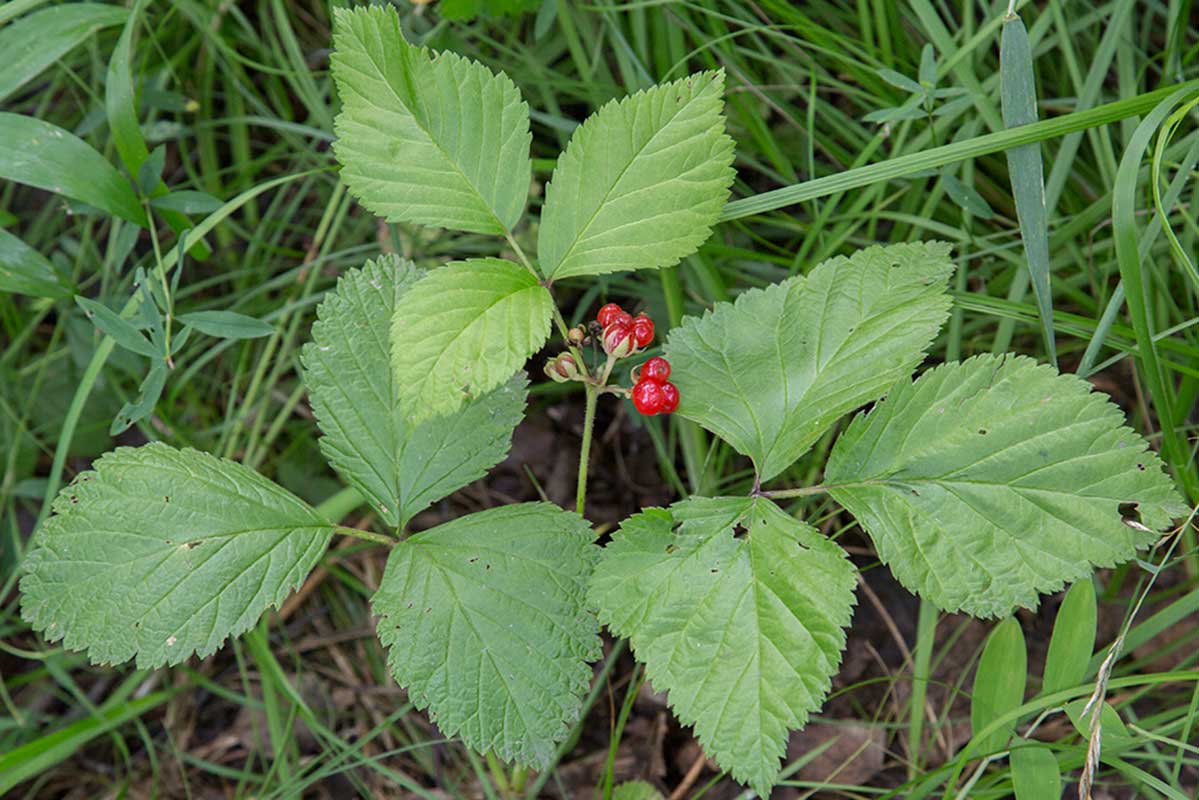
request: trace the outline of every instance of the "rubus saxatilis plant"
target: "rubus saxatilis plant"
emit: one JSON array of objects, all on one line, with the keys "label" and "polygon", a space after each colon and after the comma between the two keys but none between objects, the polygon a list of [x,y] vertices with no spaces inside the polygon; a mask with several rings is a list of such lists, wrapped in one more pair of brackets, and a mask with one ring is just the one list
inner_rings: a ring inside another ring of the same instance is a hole
[{"label": "rubus saxatilis plant", "polygon": [[[842,548],[779,503],[825,492],[856,518],[900,582],[943,610],[998,618],[1092,572],[1131,559],[1184,509],[1160,463],[1111,402],[1083,381],[1021,356],[979,356],[912,375],[949,313],[950,248],[935,242],[869,248],[718,306],[672,329],[660,356],[633,367],[631,387],[610,380],[617,365],[653,343],[653,322],[611,305],[599,310],[594,328],[568,328],[550,290],[559,280],[674,265],[708,238],[732,185],[733,144],[724,132],[721,72],[696,74],[605,105],[575,131],[546,189],[538,227],[521,225],[531,178],[529,112],[512,81],[464,58],[410,46],[389,7],[336,11],[333,73],[342,101],[335,147],[344,182],[364,206],[385,219],[498,236],[512,257],[471,258],[426,270],[388,254],[347,273],[323,303],[301,361],[324,452],[335,470],[373,506],[389,533],[340,528],[284,489],[238,463],[160,443],[113,451],[61,493],[24,564],[23,615],[36,629],[99,662],[154,667],[212,653],[300,584],[337,533],[368,538],[391,549],[373,606],[393,677],[445,732],[478,751],[534,768],[546,768],[576,720],[600,650],[599,623],[629,639],[649,678],[720,766],[764,795],[776,781],[788,734],[820,707],[841,658],[858,575]],[[601,394],[628,395],[644,414],[678,411],[749,458],[757,477],[748,496],[691,498],[630,517],[602,550],[583,516],[592,421]],[[414,514],[487,471],[505,455],[526,399],[525,363],[556,327],[566,349],[543,365],[546,376],[582,387],[586,414],[575,512],[536,502],[492,508],[406,536]],[[820,486],[777,486],[778,478],[843,417],[868,404],[836,438]],[[536,234],[535,260],[522,249]]]}]

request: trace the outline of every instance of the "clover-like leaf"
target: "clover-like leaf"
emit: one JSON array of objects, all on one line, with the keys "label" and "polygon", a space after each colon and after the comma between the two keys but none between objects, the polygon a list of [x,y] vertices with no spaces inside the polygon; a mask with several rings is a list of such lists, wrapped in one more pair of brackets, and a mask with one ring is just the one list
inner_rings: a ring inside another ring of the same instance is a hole
[{"label": "clover-like leaf", "polygon": [[647,510],[626,520],[605,550],[593,578],[589,598],[613,633],[627,637],[656,689],[668,691],[668,701],[683,724],[692,725],[705,751],[738,780],[749,784],[764,798],[777,779],[789,731],[801,726],[822,702],[838,666],[854,604],[856,571],[841,548],[763,498],[691,498],[669,508]]},{"label": "clover-like leaf", "polygon": [[548,338],[554,301],[533,273],[511,262],[491,257],[452,263],[434,270],[407,289],[396,304],[391,327],[391,354],[400,400],[410,419],[417,421],[452,412],[506,382]]},{"label": "clover-like leaf", "polygon": [[91,662],[116,664],[134,657],[140,669],[181,662],[194,652],[203,657],[216,651],[227,637],[239,635],[255,623],[268,606],[277,606],[301,583],[325,551],[334,527],[298,498],[246,466],[193,450],[177,450],[159,442],[136,448],[120,448],[98,459],[92,472],[83,473],[54,500],[53,515],[36,534],[21,583],[23,618],[50,641],[62,640],[67,649],[86,649]]},{"label": "clover-like leaf", "polygon": [[426,708],[444,734],[461,738],[470,748],[544,769],[578,715],[592,672],[588,662],[601,655],[597,621],[584,605],[587,582],[599,550],[585,519],[547,503],[526,503],[496,508],[462,517],[406,539],[393,550],[372,605],[393,676],[419,708]]},{"label": "clover-like leaf", "polygon": [[399,298],[424,274],[411,263],[391,254],[342,275],[335,290],[319,305],[310,343],[304,347],[302,358],[313,411],[324,434],[320,447],[335,469],[370,501],[389,525],[400,528],[426,506],[481,476],[503,458],[510,447],[512,431],[522,416],[527,394],[527,378],[519,372],[505,384],[468,403],[448,416],[411,425],[401,405],[398,382],[393,378],[389,348],[391,318]]},{"label": "clover-like leaf", "polygon": [[733,178],[733,142],[724,132],[723,102],[724,72],[705,72],[652,88],[603,106],[576,130],[557,164],[546,194],[539,233],[538,250],[541,271],[551,279],[671,266],[695,251],[708,237],[726,201]]},{"label": "clover-like leaf", "polygon": [[795,461],[841,416],[879,397],[918,364],[948,314],[950,300],[945,291],[952,268],[948,244],[916,243],[866,248],[848,258],[838,257],[818,265],[806,278],[800,275],[765,289],[748,291],[732,303],[722,303],[701,318],[688,320],[672,331],[665,348],[681,398],[678,413],[715,433],[753,461],[762,481],[771,479]]},{"label": "clover-like leaf", "polygon": [[383,5],[349,10],[335,8],[332,71],[343,105],[335,121],[335,154],[343,166],[342,175],[352,194],[368,209],[392,222],[412,222],[481,233],[502,234],[514,227],[524,209],[531,178],[529,115],[527,107],[511,79],[455,54],[414,47],[404,40],[396,10]]},{"label": "clover-like leaf", "polygon": [[[1085,381],[1024,357],[987,355],[936,367],[913,382],[903,381],[869,412],[858,416],[835,443],[825,474],[832,496],[852,513],[872,537],[881,559],[904,585],[948,612],[960,610],[980,617],[1005,616],[1018,606],[1036,608],[1039,596],[1089,575],[1095,567],[1110,567],[1132,558],[1185,510],[1158,460],[1141,437],[1125,426],[1121,411]],[[1130,524],[1120,513],[1124,504],[1137,504],[1141,521]]]}]

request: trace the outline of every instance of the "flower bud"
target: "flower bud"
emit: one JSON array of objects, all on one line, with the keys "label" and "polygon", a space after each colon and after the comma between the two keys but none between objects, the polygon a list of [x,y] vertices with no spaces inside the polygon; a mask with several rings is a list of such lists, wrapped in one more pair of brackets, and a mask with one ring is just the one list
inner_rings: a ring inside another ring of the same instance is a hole
[{"label": "flower bud", "polygon": [[587,335],[586,328],[582,324],[568,330],[566,338],[569,344],[576,347],[582,345]]},{"label": "flower bud", "polygon": [[633,352],[637,346],[632,329],[627,326],[619,324],[614,324],[605,328],[603,335],[603,347],[604,351],[615,358],[622,358]]},{"label": "flower bud", "polygon": [[560,383],[581,379],[582,375],[573,356],[568,353],[563,353],[554,358],[546,361],[544,368],[544,373],[554,381]]}]

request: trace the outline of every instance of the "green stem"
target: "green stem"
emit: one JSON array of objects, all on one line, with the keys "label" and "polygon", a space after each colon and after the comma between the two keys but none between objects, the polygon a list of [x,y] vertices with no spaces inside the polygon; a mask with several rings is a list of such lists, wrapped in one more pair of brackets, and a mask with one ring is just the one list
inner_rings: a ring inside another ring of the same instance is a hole
[{"label": "green stem", "polygon": [[938,612],[935,606],[922,597],[920,603],[915,648],[913,656],[913,681],[910,699],[908,749],[908,776],[911,781],[918,776],[921,764],[923,729],[926,696],[930,675],[931,656],[935,645],[935,633],[938,620]]},{"label": "green stem", "polygon": [[335,532],[341,535],[348,536],[383,545],[390,547],[395,545],[396,540],[389,536],[355,528],[343,526],[335,526]]},{"label": "green stem", "polygon": [[584,515],[589,458],[598,394],[598,388],[589,384],[585,384],[585,413],[577,481],[576,502],[576,511],[580,516]]}]

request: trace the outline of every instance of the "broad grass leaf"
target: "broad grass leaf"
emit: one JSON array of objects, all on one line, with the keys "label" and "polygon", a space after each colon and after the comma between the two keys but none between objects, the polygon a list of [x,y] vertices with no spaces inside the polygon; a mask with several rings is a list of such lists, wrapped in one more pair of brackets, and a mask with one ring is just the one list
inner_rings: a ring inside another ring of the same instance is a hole
[{"label": "broad grass leaf", "polygon": [[974,678],[971,707],[971,725],[977,754],[991,754],[1003,750],[1014,730],[1016,720],[1004,724],[981,739],[980,734],[986,727],[1022,704],[1027,676],[1027,652],[1022,630],[1016,619],[1009,617],[998,625],[990,634],[984,647]]},{"label": "broad grass leaf", "polygon": [[51,262],[16,236],[0,228],[0,292],[9,292],[53,299],[63,299],[74,294],[75,289],[72,283],[58,272]]},{"label": "broad grass leaf", "polygon": [[1012,749],[1010,759],[1013,787],[1016,800],[1058,800],[1061,796],[1061,777],[1060,768],[1053,750],[1041,743],[1031,742]]},{"label": "broad grass leaf", "polygon": [[668,701],[684,725],[692,725],[704,749],[721,767],[765,797],[777,779],[790,730],[801,727],[823,701],[839,664],[854,603],[856,572],[842,548],[763,498],[692,498],[665,509],[649,509],[626,520],[606,549],[592,579],[590,599],[611,632],[627,638],[656,690],[668,692]]},{"label": "broad grass leaf", "polygon": [[601,107],[576,130],[556,166],[547,190],[539,228],[538,255],[542,272],[551,279],[671,266],[693,252],[707,239],[727,199],[733,177],[734,142],[724,133],[723,98],[724,72],[705,72],[645,90]]},{"label": "broad grass leaf", "polygon": [[1042,694],[1049,694],[1077,686],[1084,680],[1094,647],[1097,627],[1097,605],[1094,585],[1089,578],[1077,581],[1066,594],[1057,615],[1047,654],[1043,675]]},{"label": "broad grass leaf", "polygon": [[719,436],[753,461],[762,481],[775,477],[806,451],[839,417],[883,395],[897,380],[911,374],[948,315],[947,281],[953,269],[946,243],[917,243],[867,248],[848,258],[838,257],[818,265],[807,277],[799,276],[761,290],[749,290],[732,303],[722,303],[701,318],[690,318],[672,331],[664,349],[681,397],[678,413]]},{"label": "broad grass leaf", "polygon": [[392,674],[418,708],[424,708],[445,735],[460,737],[470,748],[538,768],[545,768],[578,716],[593,673],[588,663],[602,654],[597,621],[584,605],[587,582],[599,551],[586,520],[546,502],[503,506],[462,517],[406,539],[393,549],[372,604]]},{"label": "broad grass leaf", "polygon": [[[834,446],[824,475],[833,497],[856,517],[873,539],[879,555],[903,584],[945,610],[985,617],[1005,616],[1018,606],[1036,608],[1040,595],[1089,576],[1095,567],[1109,567],[1131,559],[1184,509],[1159,460],[1141,437],[1125,426],[1122,411],[1085,381],[1023,357],[985,355],[936,367],[913,382],[901,381],[882,402],[853,421]],[[1141,521],[1130,525],[1121,515],[1124,504],[1136,504]]]},{"label": "broad grass leaf", "polygon": [[503,385],[469,402],[452,414],[412,426],[400,403],[399,385],[392,375],[389,341],[392,314],[399,299],[425,273],[395,255],[381,257],[343,275],[336,288],[318,308],[311,341],[301,352],[312,407],[323,434],[320,448],[338,473],[362,492],[389,525],[402,528],[420,510],[483,475],[507,454],[513,429],[523,416],[528,381],[520,372]]},{"label": "broad grass leaf", "polygon": [[419,421],[450,413],[505,383],[548,338],[553,305],[551,295],[530,271],[503,259],[485,258],[455,262],[434,270],[412,285],[396,302],[390,334],[392,362],[401,403],[411,421]]},{"label": "broad grass leaf", "polygon": [[229,638],[248,630],[269,606],[277,606],[301,583],[325,551],[334,527],[298,498],[246,466],[193,450],[178,450],[159,442],[136,448],[119,448],[96,461],[94,471],[83,473],[53,501],[53,515],[36,534],[20,583],[23,618],[51,642],[61,640],[68,650],[86,649],[92,663],[115,664],[134,658],[140,669],[180,663],[192,654],[211,655]]},{"label": "broad grass leaf", "polygon": [[374,6],[352,10],[335,9],[332,71],[343,106],[335,121],[335,154],[343,166],[342,176],[353,195],[369,210],[391,222],[411,222],[480,233],[501,234],[514,228],[524,209],[531,178],[529,111],[513,81],[457,54],[414,47],[404,40],[397,13],[391,7]]},{"label": "broad grass leaf", "polygon": [[0,102],[10,95],[52,65],[98,30],[124,22],[128,15],[126,9],[108,4],[81,2],[47,8],[34,12],[0,29],[0,53],[4,53],[5,67],[0,72]]},{"label": "broad grass leaf", "polygon": [[106,160],[88,144],[71,133],[43,120],[18,114],[0,112],[0,178],[36,187],[91,205],[143,227],[147,226],[147,218],[130,183]]}]

